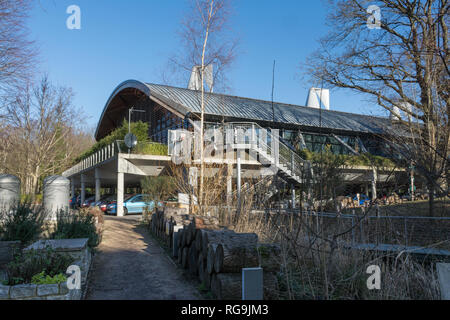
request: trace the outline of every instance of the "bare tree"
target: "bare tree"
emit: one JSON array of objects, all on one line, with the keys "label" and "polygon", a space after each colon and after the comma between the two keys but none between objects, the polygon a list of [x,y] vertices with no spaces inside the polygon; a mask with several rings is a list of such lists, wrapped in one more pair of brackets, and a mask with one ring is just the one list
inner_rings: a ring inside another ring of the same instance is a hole
[{"label": "bare tree", "polygon": [[74,158],[92,144],[92,138],[81,131],[81,121],[80,112],[72,105],[73,95],[71,89],[54,87],[45,76],[38,85],[33,87],[27,86],[25,90],[18,92],[14,101],[8,107],[8,117],[6,121],[6,127],[3,135],[5,144],[0,147],[2,158],[2,171],[15,174],[21,179],[24,193],[32,194],[40,192],[39,181],[49,175],[60,174],[72,164]]},{"label": "bare tree", "polygon": [[410,138],[398,146],[406,159],[411,160],[417,169],[426,179],[430,193],[430,214],[433,214],[433,193],[440,185],[436,182],[448,175],[450,137],[448,118],[450,110],[449,79],[449,51],[448,40],[449,2],[445,0],[408,1],[400,0],[384,0],[377,2],[378,7],[371,6],[373,1],[363,0],[330,0],[331,13],[328,18],[331,30],[327,36],[321,40],[319,48],[306,63],[306,70],[314,79],[322,81],[328,86],[350,89],[367,95],[382,107],[396,116],[398,126],[410,134]]},{"label": "bare tree", "polygon": [[[198,66],[200,70],[200,75],[201,87],[197,89],[201,90],[201,97],[199,103],[201,107],[200,126],[199,130],[200,134],[200,141],[203,141],[204,127],[204,117],[206,101],[207,97],[205,95],[206,90],[210,93],[221,85],[225,88],[226,84],[224,71],[229,68],[235,58],[235,54],[237,46],[237,41],[232,34],[228,24],[230,19],[231,9],[230,0],[191,0],[190,12],[185,17],[182,22],[182,28],[179,35],[183,45],[182,50],[174,57],[169,60],[174,69],[180,71],[189,76],[193,67]],[[203,204],[204,172],[205,168],[204,163],[204,144],[199,142],[201,162],[199,192],[199,202]],[[214,85],[210,85],[206,88],[206,69],[212,67],[213,71],[212,77]]]},{"label": "bare tree", "polygon": [[32,1],[28,0],[0,0],[0,96],[4,96],[11,92],[11,88],[20,85],[24,80],[28,80],[32,74],[33,69],[35,62],[36,51],[33,46],[33,42],[27,39],[28,31],[25,25],[26,18],[28,13],[31,8]]}]

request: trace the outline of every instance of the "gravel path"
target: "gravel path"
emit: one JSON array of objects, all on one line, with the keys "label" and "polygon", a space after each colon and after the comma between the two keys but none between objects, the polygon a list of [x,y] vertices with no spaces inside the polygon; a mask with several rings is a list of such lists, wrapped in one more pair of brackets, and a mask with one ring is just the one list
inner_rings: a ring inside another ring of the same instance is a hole
[{"label": "gravel path", "polygon": [[124,218],[105,217],[105,228],[102,241],[94,258],[92,269],[89,278],[88,290],[86,296],[86,300],[192,300],[199,299],[199,294],[194,285],[184,279],[181,271],[152,237],[145,228],[139,225],[138,218],[132,216]]}]

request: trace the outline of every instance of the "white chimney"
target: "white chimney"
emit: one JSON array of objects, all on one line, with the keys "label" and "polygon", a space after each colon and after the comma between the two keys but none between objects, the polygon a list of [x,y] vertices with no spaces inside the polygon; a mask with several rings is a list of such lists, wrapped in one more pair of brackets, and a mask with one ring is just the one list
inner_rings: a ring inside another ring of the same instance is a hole
[{"label": "white chimney", "polygon": [[396,106],[395,105],[392,107],[392,111],[390,113],[390,120],[398,121],[401,120],[400,111],[400,109]]},{"label": "white chimney", "polygon": [[330,96],[329,89],[311,88],[309,91],[308,97],[307,99],[306,106],[309,107],[313,108],[320,109],[321,107],[327,110],[330,110]]}]

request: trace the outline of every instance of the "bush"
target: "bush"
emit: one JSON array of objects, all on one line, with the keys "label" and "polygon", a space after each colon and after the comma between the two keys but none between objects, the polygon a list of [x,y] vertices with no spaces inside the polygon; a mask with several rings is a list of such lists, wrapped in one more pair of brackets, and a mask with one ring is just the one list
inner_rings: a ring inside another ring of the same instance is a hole
[{"label": "bush", "polygon": [[34,276],[33,277],[31,281],[32,284],[40,285],[51,284],[56,284],[63,283],[67,281],[67,277],[63,274],[61,273],[54,276],[47,275],[45,271],[42,271],[42,272]]},{"label": "bush", "polygon": [[61,211],[57,216],[57,223],[55,232],[51,236],[52,239],[72,239],[87,238],[89,239],[88,246],[92,248],[97,246],[99,243],[99,235],[98,235],[95,223],[95,216],[91,214],[68,214]]},{"label": "bush", "polygon": [[32,250],[16,255],[13,261],[6,266],[6,271],[8,276],[7,285],[12,285],[34,283],[33,280],[38,282],[41,276],[48,276],[54,280],[52,281],[61,280],[61,274],[64,275],[67,269],[73,262],[73,258],[68,255],[61,254],[56,252],[48,247],[43,250]]},{"label": "bush", "polygon": [[[111,133],[107,136],[99,141],[87,151],[83,154],[74,160],[75,164],[90,156],[98,151],[111,144],[118,140],[123,140],[128,132],[128,122],[124,119],[122,126],[116,129]],[[141,121],[131,123],[131,131],[137,138],[139,142],[148,142],[148,124]]]},{"label": "bush", "polygon": [[0,239],[4,241],[20,241],[24,245],[28,244],[37,239],[43,229],[45,215],[43,209],[33,209],[32,205],[30,202],[20,203],[15,206],[11,212],[2,212],[2,220],[0,226]]}]

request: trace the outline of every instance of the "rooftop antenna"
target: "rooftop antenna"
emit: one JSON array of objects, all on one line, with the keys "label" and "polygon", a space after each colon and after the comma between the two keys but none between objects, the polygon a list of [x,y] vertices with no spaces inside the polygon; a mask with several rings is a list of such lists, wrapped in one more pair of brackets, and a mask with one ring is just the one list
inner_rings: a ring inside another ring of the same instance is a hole
[{"label": "rooftop antenna", "polygon": [[275,76],[275,72],[276,60],[274,60],[273,67],[272,87],[271,101],[272,107],[272,118],[273,122],[275,122],[275,118],[274,103],[274,90]]}]

